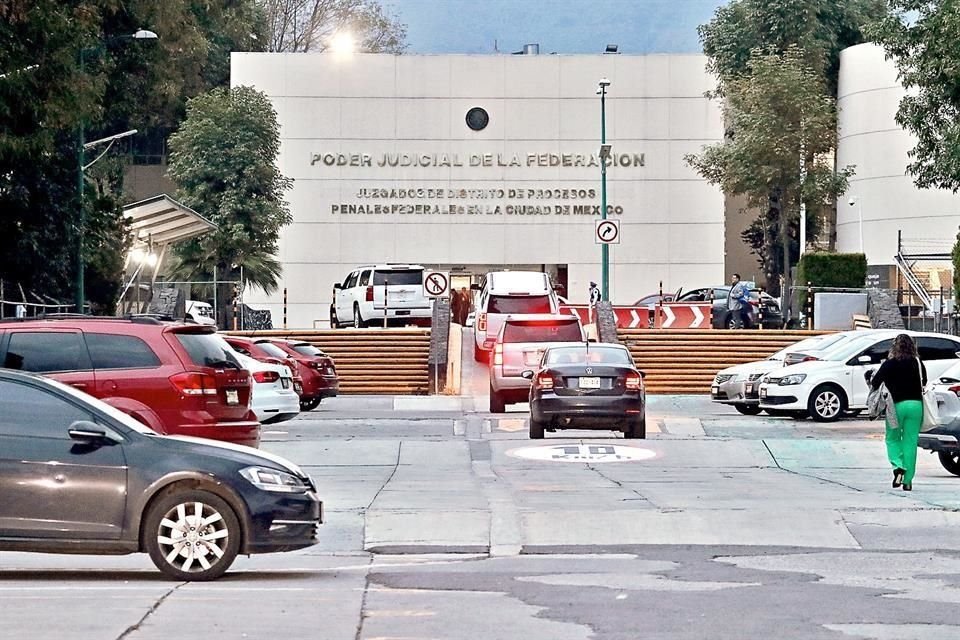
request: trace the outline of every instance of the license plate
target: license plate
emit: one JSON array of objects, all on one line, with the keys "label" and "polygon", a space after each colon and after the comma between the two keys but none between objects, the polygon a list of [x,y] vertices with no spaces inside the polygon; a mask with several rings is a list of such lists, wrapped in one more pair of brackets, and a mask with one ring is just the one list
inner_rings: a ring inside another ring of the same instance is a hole
[{"label": "license plate", "polygon": [[713,386],[712,385],[711,390],[712,395],[718,395],[719,393],[719,387],[717,386]]},{"label": "license plate", "polygon": [[765,388],[761,388],[759,394],[760,398],[766,398],[767,396],[767,389]]},{"label": "license plate", "polygon": [[752,394],[754,391],[754,384],[750,383],[749,382],[746,386],[745,390],[747,394]]},{"label": "license plate", "polygon": [[290,386],[290,380],[287,378],[281,378],[281,385],[283,389],[288,389]]},{"label": "license plate", "polygon": [[237,390],[229,389],[226,392],[226,401],[228,405],[234,405],[239,404],[239,394]]},{"label": "license plate", "polygon": [[303,391],[301,383],[297,382],[294,382],[294,390],[298,395],[302,395]]},{"label": "license plate", "polygon": [[580,377],[578,385],[580,389],[600,389],[600,377]]}]

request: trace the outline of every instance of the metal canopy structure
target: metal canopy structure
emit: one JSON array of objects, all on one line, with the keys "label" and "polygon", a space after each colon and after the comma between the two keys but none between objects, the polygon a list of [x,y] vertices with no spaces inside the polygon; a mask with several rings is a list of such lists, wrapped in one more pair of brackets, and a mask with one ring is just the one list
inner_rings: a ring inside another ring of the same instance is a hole
[{"label": "metal canopy structure", "polygon": [[179,242],[198,236],[216,229],[217,225],[203,217],[195,211],[164,194],[162,194],[124,206],[123,213],[130,221],[130,227],[134,235],[134,245],[151,245],[160,247]]},{"label": "metal canopy structure", "polygon": [[[217,229],[217,225],[203,217],[195,211],[164,194],[162,194],[124,206],[123,215],[129,220],[133,239],[131,251],[127,256],[124,268],[125,273],[133,261],[134,272],[120,294],[120,305],[123,305],[128,291],[136,282],[136,312],[142,312],[141,303],[141,277],[146,268],[151,268],[150,287],[152,291],[169,246],[199,236]],[[127,301],[128,306],[134,301]]]}]

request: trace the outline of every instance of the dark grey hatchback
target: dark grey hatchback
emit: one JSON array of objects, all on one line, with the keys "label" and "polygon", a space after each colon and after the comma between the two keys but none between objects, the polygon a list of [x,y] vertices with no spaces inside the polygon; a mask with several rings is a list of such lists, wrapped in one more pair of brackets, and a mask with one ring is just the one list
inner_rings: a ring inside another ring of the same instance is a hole
[{"label": "dark grey hatchback", "polygon": [[238,555],[294,550],[316,544],[317,526],[322,522],[322,505],[312,481],[300,468],[281,458],[243,446],[181,436],[161,436],[117,410],[69,386],[42,377],[0,369],[0,550],[58,553],[122,554],[147,552],[161,572],[178,580],[209,580],[221,577]]}]

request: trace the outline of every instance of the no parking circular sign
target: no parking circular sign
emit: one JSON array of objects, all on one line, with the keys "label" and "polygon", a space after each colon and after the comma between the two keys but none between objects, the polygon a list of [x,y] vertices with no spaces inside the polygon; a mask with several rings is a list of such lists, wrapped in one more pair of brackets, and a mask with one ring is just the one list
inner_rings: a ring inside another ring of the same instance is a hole
[{"label": "no parking circular sign", "polygon": [[428,297],[443,297],[449,294],[449,277],[446,272],[434,271],[426,271],[424,274],[424,290]]}]

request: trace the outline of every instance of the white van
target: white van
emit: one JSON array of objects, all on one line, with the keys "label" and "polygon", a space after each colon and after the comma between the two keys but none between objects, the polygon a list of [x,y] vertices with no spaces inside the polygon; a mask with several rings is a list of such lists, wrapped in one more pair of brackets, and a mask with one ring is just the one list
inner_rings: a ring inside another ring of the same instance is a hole
[{"label": "white van", "polygon": [[432,302],[425,294],[423,284],[424,266],[412,264],[382,264],[361,266],[346,276],[343,282],[334,284],[334,299],[330,312],[331,328],[347,325],[357,328],[368,326],[383,326],[384,316],[392,324],[415,324],[429,326],[432,320]]},{"label": "white van", "polygon": [[479,362],[487,361],[495,343],[500,327],[508,314],[559,314],[559,301],[548,275],[542,272],[518,271],[488,272],[479,288],[479,293],[476,303],[476,315],[474,335],[474,359]]},{"label": "white van", "polygon": [[215,324],[213,308],[209,303],[191,300],[185,300],[185,317],[188,321],[192,321],[198,324],[211,325]]}]

